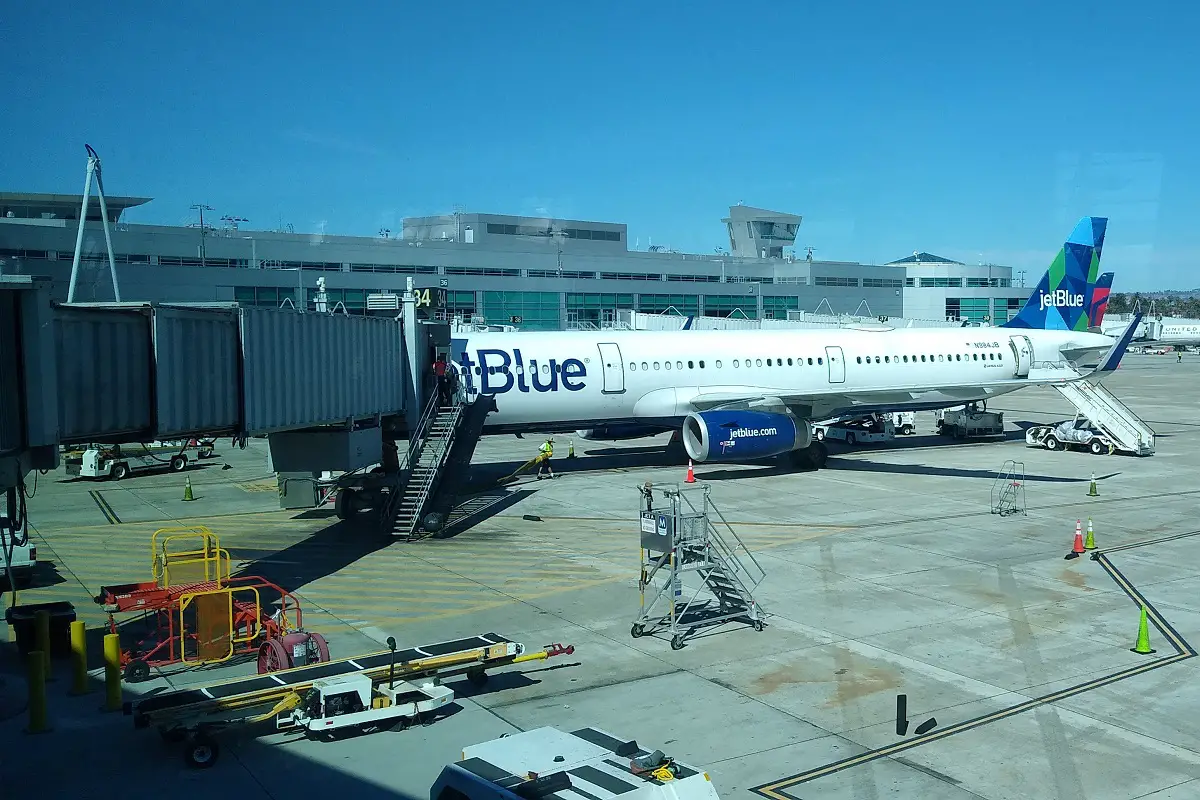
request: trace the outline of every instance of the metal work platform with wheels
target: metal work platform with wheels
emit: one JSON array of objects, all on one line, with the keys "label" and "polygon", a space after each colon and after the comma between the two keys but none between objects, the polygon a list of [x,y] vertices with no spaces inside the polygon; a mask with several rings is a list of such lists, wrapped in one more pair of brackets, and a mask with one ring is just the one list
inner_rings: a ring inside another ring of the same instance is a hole
[{"label": "metal work platform with wheels", "polygon": [[[641,514],[641,574],[639,582],[641,609],[632,626],[631,635],[636,639],[664,626],[671,635],[671,648],[678,650],[684,646],[686,638],[700,628],[734,620],[741,620],[762,632],[766,613],[753,595],[765,578],[765,572],[712,502],[708,485],[656,487],[647,484],[641,489],[646,505]],[[657,490],[666,502],[655,507],[653,495]],[[666,613],[653,616],[662,601],[667,603]],[[720,521],[721,529],[711,520],[713,515]]]},{"label": "metal work platform with wheels", "polygon": [[[165,740],[185,743],[185,758],[191,766],[206,767],[215,763],[219,746],[213,736],[219,730],[264,722],[296,709],[312,689],[330,685],[331,679],[365,677],[376,683],[403,682],[420,688],[429,682],[419,679],[463,674],[476,686],[486,682],[489,669],[574,653],[574,646],[554,644],[536,652],[527,652],[524,645],[494,632],[482,635],[399,650],[389,650],[300,667],[156,694],[123,705],[123,714],[133,717],[135,728],[157,727]],[[437,692],[425,691],[432,697]]]},{"label": "metal work platform with wheels", "polygon": [[1026,515],[1024,464],[1013,460],[1006,460],[994,480],[991,491],[991,513],[1003,516],[1017,514]]}]

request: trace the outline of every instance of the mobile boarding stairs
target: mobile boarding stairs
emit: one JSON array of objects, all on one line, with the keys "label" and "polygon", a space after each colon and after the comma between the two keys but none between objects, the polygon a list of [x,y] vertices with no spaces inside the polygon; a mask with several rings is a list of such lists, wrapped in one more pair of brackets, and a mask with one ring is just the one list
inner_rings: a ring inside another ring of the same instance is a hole
[{"label": "mobile boarding stairs", "polygon": [[[636,639],[664,626],[671,636],[671,648],[678,650],[685,646],[685,638],[700,628],[734,620],[744,620],[757,631],[763,631],[766,613],[754,594],[765,578],[765,571],[710,500],[708,486],[674,484],[664,490],[647,486],[641,488],[648,507],[641,514],[641,576],[639,582],[642,609],[632,625],[631,634]],[[654,491],[661,491],[667,503],[655,507],[652,495]],[[666,614],[653,615],[654,611],[664,600],[667,606]],[[709,515],[721,522],[720,530]],[[654,593],[647,605],[647,593]]]}]

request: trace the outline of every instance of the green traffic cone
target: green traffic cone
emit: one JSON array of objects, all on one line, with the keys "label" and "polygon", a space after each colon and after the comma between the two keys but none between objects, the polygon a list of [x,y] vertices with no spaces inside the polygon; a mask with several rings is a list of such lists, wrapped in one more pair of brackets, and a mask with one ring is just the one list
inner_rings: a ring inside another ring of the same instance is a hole
[{"label": "green traffic cone", "polygon": [[1131,651],[1140,654],[1154,654],[1156,651],[1150,647],[1147,609],[1143,606],[1141,611],[1138,635],[1136,645]]},{"label": "green traffic cone", "polygon": [[1091,517],[1089,518],[1086,532],[1085,545],[1084,544],[1086,550],[1092,550],[1096,548],[1095,544]]},{"label": "green traffic cone", "polygon": [[190,481],[190,477],[185,478],[184,501],[192,501],[194,498],[192,487]]},{"label": "green traffic cone", "polygon": [[1093,497],[1098,496],[1098,491],[1094,471],[1091,476],[1090,486],[1088,496]]}]

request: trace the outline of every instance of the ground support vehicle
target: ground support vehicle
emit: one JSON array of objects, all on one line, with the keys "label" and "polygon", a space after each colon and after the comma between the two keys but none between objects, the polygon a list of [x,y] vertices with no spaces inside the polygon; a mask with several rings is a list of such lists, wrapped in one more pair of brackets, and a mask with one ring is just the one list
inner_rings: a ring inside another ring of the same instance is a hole
[{"label": "ground support vehicle", "polygon": [[187,468],[189,462],[188,451],[194,451],[198,459],[211,458],[214,454],[215,443],[210,440],[193,439],[167,442],[116,444],[93,444],[81,450],[69,450],[63,458],[66,474],[73,477],[123,479],[136,472],[168,469],[173,472],[180,472]]},{"label": "ground support vehicle", "polygon": [[623,800],[718,800],[718,795],[706,771],[677,761],[660,750],[647,751],[632,740],[624,740],[597,728],[587,727],[568,733],[549,726],[505,736],[463,748],[461,760],[446,766],[430,789],[430,800],[532,800],[582,797],[597,800],[612,800],[618,796]]},{"label": "ground support vehicle", "polygon": [[1033,426],[1027,430],[1025,436],[1027,445],[1041,447],[1050,450],[1067,450],[1075,448],[1087,449],[1091,453],[1095,455],[1111,454],[1122,449],[1114,439],[1095,426],[1085,417],[1078,415],[1074,418],[1051,425]]},{"label": "ground support vehicle", "polygon": [[378,683],[362,672],[316,680],[291,712],[276,717],[277,729],[283,731],[299,730],[308,735],[331,739],[348,730],[369,733],[385,729],[402,730],[422,714],[433,712],[452,701],[455,693],[432,678],[417,682],[397,681]]},{"label": "ground support vehicle", "polygon": [[[149,695],[125,704],[123,710],[139,729],[154,727],[168,742],[184,742],[184,758],[191,767],[212,767],[219,755],[218,733],[275,719],[277,729],[378,728],[387,720],[396,728],[411,710],[411,719],[449,703],[453,698],[438,682],[453,675],[464,675],[472,684],[481,685],[487,681],[487,670],[574,653],[574,646],[553,644],[538,652],[527,652],[524,645],[495,633],[398,650],[390,638],[388,650],[279,671],[270,675],[249,676]],[[390,714],[351,717],[359,703],[367,710],[362,689],[364,685],[357,675],[372,681],[371,708],[389,701],[398,709]],[[315,699],[332,700],[337,697],[332,718],[327,705],[318,711],[304,706]],[[340,696],[349,691],[359,692],[357,701]],[[386,693],[377,683],[390,688]]]},{"label": "ground support vehicle", "polygon": [[841,440],[850,445],[858,443],[878,443],[891,440],[895,435],[895,429],[891,415],[872,415],[865,417],[824,422],[813,426],[816,441]]},{"label": "ground support vehicle", "polygon": [[1004,435],[1004,427],[1003,412],[989,412],[972,404],[938,411],[936,419],[937,429],[939,434],[960,439],[1000,437]]},{"label": "ground support vehicle", "polygon": [[[147,582],[102,586],[94,601],[108,611],[110,631],[122,635],[121,664],[127,682],[148,680],[152,668],[175,664],[193,665],[219,663],[240,655],[256,654],[259,675],[330,659],[328,646],[323,636],[303,630],[301,606],[293,595],[272,582],[257,576],[230,576],[228,551],[221,549],[217,537],[204,527],[164,528],[152,534],[152,579]],[[116,614],[137,614],[140,618],[117,626]]]}]

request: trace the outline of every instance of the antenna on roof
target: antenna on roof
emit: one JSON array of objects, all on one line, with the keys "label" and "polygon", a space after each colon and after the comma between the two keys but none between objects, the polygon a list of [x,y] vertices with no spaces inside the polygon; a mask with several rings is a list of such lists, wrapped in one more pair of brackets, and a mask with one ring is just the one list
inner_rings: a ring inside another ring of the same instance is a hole
[{"label": "antenna on roof", "polygon": [[92,181],[95,176],[97,192],[106,244],[115,301],[120,303],[120,296],[115,267],[115,260],[111,240],[106,201],[103,189],[100,160],[97,153],[90,145],[85,143],[85,148],[88,154],[87,170],[75,250],[69,285],[67,303],[73,302],[82,248],[83,236]]}]

